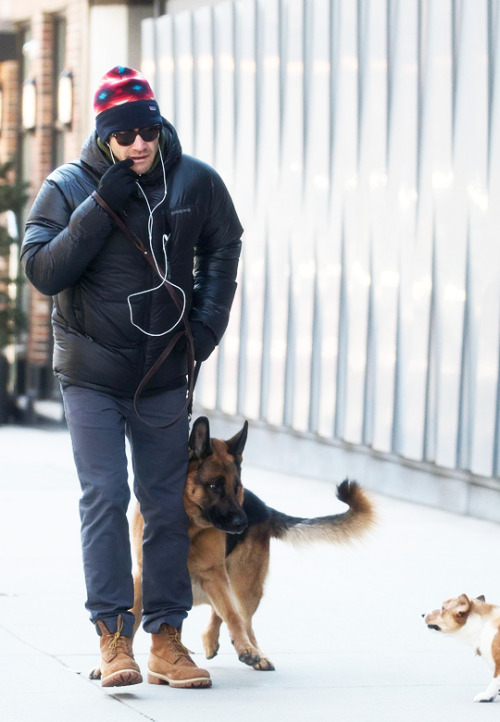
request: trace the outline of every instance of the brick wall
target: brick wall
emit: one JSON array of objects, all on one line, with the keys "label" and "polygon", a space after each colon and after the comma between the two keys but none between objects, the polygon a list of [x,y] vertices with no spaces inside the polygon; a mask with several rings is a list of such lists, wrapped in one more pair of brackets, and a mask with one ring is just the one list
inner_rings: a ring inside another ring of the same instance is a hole
[{"label": "brick wall", "polygon": [[[14,159],[17,148],[17,108],[18,86],[18,64],[13,61],[0,62],[0,83],[2,90],[2,130],[0,136],[0,163],[3,164]],[[3,294],[7,292],[6,280],[10,274],[8,255],[3,251],[0,255],[0,289]],[[15,172],[11,170],[7,177],[10,182],[15,182]],[[0,224],[6,225],[6,216],[0,214]],[[0,384],[0,394],[3,392]]]},{"label": "brick wall", "polygon": [[0,135],[0,162],[5,162],[14,159],[17,151],[18,135],[18,104],[19,100],[18,75],[18,65],[17,61],[7,61],[0,64],[0,82],[2,89],[2,101],[3,105],[2,114],[2,131]]},{"label": "brick wall", "polygon": [[[41,12],[32,16],[32,36],[38,45],[38,54],[30,72],[36,78],[37,98],[36,129],[33,135],[30,156],[31,171],[30,175],[31,187],[31,200],[33,200],[41,185],[52,169],[54,122],[56,112],[54,88],[58,79],[53,76],[53,59],[55,50],[54,19],[53,14]],[[64,131],[64,161],[78,157],[81,148],[82,140],[80,101],[82,81],[82,32],[84,25],[82,21],[82,3],[76,0],[67,4],[66,11],[66,58],[64,70],[71,71],[73,79],[73,122],[70,129]],[[50,323],[51,299],[41,295],[36,289],[30,287],[29,318],[29,330],[26,357],[29,364],[36,366],[46,366],[51,364],[51,334]]]},{"label": "brick wall", "polygon": [[[53,24],[51,14],[39,13],[32,16],[32,38],[38,46],[37,57],[32,60],[29,74],[36,80],[36,128],[31,139],[30,162],[31,200],[34,198],[43,181],[52,169],[53,107]],[[29,329],[26,356],[28,364],[35,366],[44,366],[50,364],[51,344],[50,320],[51,300],[30,286],[30,291],[28,315],[29,319]]]}]

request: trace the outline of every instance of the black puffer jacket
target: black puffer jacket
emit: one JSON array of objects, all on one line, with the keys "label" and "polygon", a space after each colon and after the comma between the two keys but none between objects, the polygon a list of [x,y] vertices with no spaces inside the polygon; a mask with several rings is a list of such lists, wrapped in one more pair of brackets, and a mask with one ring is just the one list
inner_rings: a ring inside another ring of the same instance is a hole
[{"label": "black puffer jacket", "polygon": [[[131,397],[142,378],[180,327],[165,335],[160,335],[176,323],[179,313],[159,278],[144,258],[91,196],[110,163],[99,147],[94,133],[84,145],[80,159],[57,168],[45,181],[34,203],[27,223],[21,256],[27,277],[41,293],[53,296],[54,370],[60,381]],[[241,247],[241,227],[229,194],[218,174],[204,163],[183,154],[174,128],[165,120],[163,157],[167,181],[167,196],[153,215],[152,245],[161,268],[165,267],[162,246],[163,235],[167,234],[168,278],[185,292],[188,319],[204,323],[219,341],[225,331],[236,286],[235,280]],[[185,343],[182,339],[149,383],[145,393],[184,384],[187,368]],[[149,246],[148,229],[149,209],[138,187],[124,214],[125,223]],[[164,195],[163,164],[158,163],[154,169],[138,179],[152,210]],[[155,291],[140,293],[158,287]]]}]

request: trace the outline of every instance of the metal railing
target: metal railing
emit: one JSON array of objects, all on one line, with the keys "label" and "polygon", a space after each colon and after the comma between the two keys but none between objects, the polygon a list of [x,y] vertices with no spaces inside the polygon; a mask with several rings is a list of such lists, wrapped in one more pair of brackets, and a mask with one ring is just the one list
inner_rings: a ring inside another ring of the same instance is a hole
[{"label": "metal railing", "polygon": [[499,476],[500,450],[499,376],[500,260],[500,151],[500,3],[490,0],[238,0],[143,22],[144,72],[155,79],[161,110],[176,126],[184,149],[215,166],[229,187],[246,232],[237,294],[228,330],[216,356],[204,367],[196,399],[204,406],[332,440],[336,439],[409,459],[489,477]]}]

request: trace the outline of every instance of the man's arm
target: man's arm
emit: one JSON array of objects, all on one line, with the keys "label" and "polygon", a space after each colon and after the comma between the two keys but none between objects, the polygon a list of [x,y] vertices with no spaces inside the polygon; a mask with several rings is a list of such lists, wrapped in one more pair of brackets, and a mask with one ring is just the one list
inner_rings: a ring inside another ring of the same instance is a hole
[{"label": "man's arm", "polygon": [[99,251],[114,227],[112,221],[86,193],[80,184],[68,178],[66,183],[59,183],[61,175],[52,174],[43,184],[31,209],[21,250],[21,263],[30,282],[44,295],[54,295],[77,282],[91,261]]},{"label": "man's arm", "polygon": [[236,277],[241,248],[241,237],[243,230],[238,218],[231,198],[221,178],[215,172],[211,179],[212,187],[212,199],[209,214],[202,230],[199,241],[195,248],[194,285],[192,309],[190,315],[195,338],[203,326],[205,336],[209,331],[213,337],[213,347],[218,344],[227,327],[231,307],[236,289]]}]

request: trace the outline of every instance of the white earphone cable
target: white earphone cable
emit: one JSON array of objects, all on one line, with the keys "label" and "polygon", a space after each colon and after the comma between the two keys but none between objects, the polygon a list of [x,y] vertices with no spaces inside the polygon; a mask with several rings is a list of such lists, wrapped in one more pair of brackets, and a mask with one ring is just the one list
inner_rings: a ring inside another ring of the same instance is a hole
[{"label": "white earphone cable", "polygon": [[[164,201],[167,195],[166,173],[162,155],[160,151],[160,159],[162,164],[164,184],[164,191],[163,196],[152,210],[144,190],[136,180],[136,182],[146,202],[149,211],[148,226],[148,233],[150,250],[158,275],[161,279],[159,284],[152,288],[130,294],[126,297],[129,308],[130,320],[132,325],[148,336],[153,337],[161,337],[173,331],[181,322],[186,308],[186,296],[184,290],[179,286],[168,279],[168,267],[167,246],[169,238],[168,234],[163,234],[162,239],[162,246],[165,268],[164,275],[162,272],[157,261],[153,246],[153,214]],[[166,283],[176,289],[181,293],[183,301],[182,306],[182,310],[176,322],[168,329],[159,333],[153,333],[144,329],[134,321],[131,299],[160,289]]]}]

